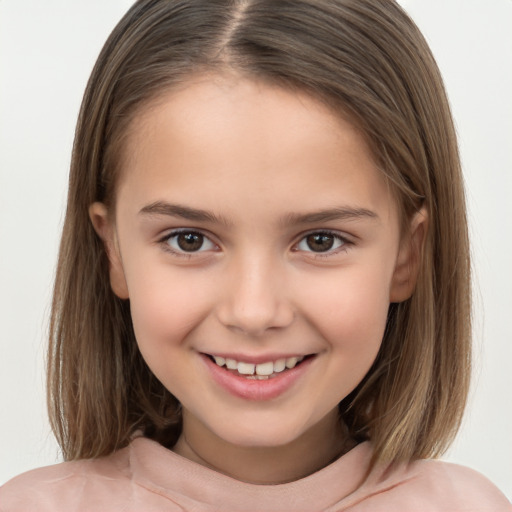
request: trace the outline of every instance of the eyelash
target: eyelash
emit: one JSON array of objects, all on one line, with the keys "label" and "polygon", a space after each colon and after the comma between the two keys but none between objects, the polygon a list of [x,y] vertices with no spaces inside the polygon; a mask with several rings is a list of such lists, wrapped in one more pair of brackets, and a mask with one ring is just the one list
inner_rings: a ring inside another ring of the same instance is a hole
[{"label": "eyelash", "polygon": [[207,252],[203,250],[187,252],[182,250],[177,250],[171,247],[170,242],[173,238],[177,237],[182,234],[193,235],[197,235],[203,237],[204,241],[209,241],[213,246],[217,247],[216,243],[212,241],[210,237],[197,230],[184,228],[175,230],[167,234],[157,242],[162,245],[164,250],[176,256],[181,257],[187,258],[189,259],[203,252]]},{"label": "eyelash", "polygon": [[[350,240],[336,232],[328,230],[315,230],[303,234],[297,243],[294,244],[293,252],[301,252],[297,247],[309,237],[313,235],[328,236],[333,237],[335,241],[341,244],[333,250],[330,249],[324,252],[317,252],[312,250],[303,252],[311,254],[315,258],[327,258],[336,255],[341,252],[346,252],[353,243]],[[197,235],[203,237],[204,241],[209,241],[213,246],[218,247],[209,237],[198,230],[190,229],[180,229],[174,230],[157,241],[162,245],[165,251],[169,252],[174,255],[180,257],[184,257],[189,259],[203,252],[207,252],[209,249],[188,252],[181,250],[177,250],[171,247],[170,240],[182,234]]]},{"label": "eyelash", "polygon": [[[330,249],[324,252],[316,252],[312,250],[304,252],[311,254],[315,258],[326,258],[337,255],[341,252],[346,252],[353,243],[347,237],[343,236],[337,232],[329,230],[315,230],[303,234],[299,241],[295,246],[296,247],[305,240],[312,235],[329,236],[334,238],[334,240],[341,243],[339,246],[332,250]],[[296,248],[293,252],[297,252],[300,250]]]}]

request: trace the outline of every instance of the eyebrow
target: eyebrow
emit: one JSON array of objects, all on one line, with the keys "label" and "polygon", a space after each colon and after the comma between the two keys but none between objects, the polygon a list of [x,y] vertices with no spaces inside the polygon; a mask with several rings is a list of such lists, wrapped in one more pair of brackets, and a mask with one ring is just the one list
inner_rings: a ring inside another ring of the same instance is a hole
[{"label": "eyebrow", "polygon": [[204,222],[218,223],[227,225],[230,224],[226,219],[206,210],[198,209],[166,202],[162,201],[157,201],[142,208],[139,212],[139,214],[152,215],[163,215],[177,217],[193,221]]},{"label": "eyebrow", "polygon": [[379,216],[374,212],[365,208],[351,207],[341,207],[337,208],[332,208],[304,214],[296,214],[294,213],[286,215],[283,219],[283,224],[311,224],[315,223],[339,220],[358,220],[362,219],[379,220]]},{"label": "eyebrow", "polygon": [[[293,213],[285,214],[279,223],[283,225],[308,224],[338,220],[358,220],[363,219],[378,220],[379,216],[374,212],[365,208],[351,207],[340,207],[306,213]],[[173,204],[163,201],[157,201],[142,208],[138,213],[145,215],[163,215],[182,218],[193,221],[216,223],[226,225],[233,224],[224,217],[218,216],[211,212],[206,210],[193,208],[181,205]]]}]

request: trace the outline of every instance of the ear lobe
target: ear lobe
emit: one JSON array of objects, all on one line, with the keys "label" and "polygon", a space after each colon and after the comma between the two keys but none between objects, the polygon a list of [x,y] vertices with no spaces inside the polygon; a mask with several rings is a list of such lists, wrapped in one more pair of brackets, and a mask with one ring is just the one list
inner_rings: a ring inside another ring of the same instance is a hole
[{"label": "ear lobe", "polygon": [[89,216],[92,224],[96,232],[103,242],[109,261],[109,272],[111,288],[116,295],[122,299],[128,299],[129,297],[127,285],[114,227],[108,216],[108,211],[104,203],[96,202],[89,207]]},{"label": "ear lobe", "polygon": [[402,238],[390,290],[390,303],[396,303],[402,302],[410,298],[415,288],[422,258],[422,253],[428,227],[428,215],[424,206],[419,211],[415,213],[410,222],[409,228]]}]

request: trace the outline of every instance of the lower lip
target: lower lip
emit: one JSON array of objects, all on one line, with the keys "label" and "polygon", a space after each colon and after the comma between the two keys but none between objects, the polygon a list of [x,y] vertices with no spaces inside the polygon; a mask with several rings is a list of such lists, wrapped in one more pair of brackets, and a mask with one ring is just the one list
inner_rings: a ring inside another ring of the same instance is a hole
[{"label": "lower lip", "polygon": [[280,373],[276,376],[267,380],[249,379],[226,370],[225,367],[221,367],[212,361],[209,356],[201,354],[202,358],[206,364],[214,381],[231,394],[244,399],[256,401],[261,401],[270,400],[276,398],[284,393],[294,385],[307,371],[315,357],[309,357],[292,369],[288,369]]}]

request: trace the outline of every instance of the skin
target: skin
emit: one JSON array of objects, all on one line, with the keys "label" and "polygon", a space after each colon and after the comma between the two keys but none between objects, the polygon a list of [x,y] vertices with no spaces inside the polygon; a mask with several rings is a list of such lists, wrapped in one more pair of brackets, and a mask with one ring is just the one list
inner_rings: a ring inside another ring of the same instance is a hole
[{"label": "skin", "polygon": [[[426,228],[426,213],[420,212],[412,219],[405,236],[401,236],[397,206],[362,137],[355,127],[309,96],[232,75],[197,77],[179,90],[170,91],[139,115],[133,124],[126,150],[122,175],[118,185],[115,212],[109,212],[101,202],[91,205],[90,214],[94,227],[105,242],[111,265],[111,285],[118,297],[129,299],[137,341],[148,366],[183,405],[183,433],[173,451],[237,479],[257,483],[276,483],[295,480],[320,469],[352,446],[337,418],[337,404],[358,385],[371,366],[381,345],[389,304],[407,299],[413,291],[420,245]],[[314,354],[312,362],[290,388],[272,400],[254,401],[232,395],[213,381],[204,364],[203,353],[258,356]],[[205,236],[199,250],[181,253],[174,230],[184,228]],[[315,253],[308,244],[307,234],[327,232],[333,247]],[[189,219],[164,204],[209,211],[211,218]],[[312,213],[341,208],[346,214],[335,218],[299,218]]]}]

